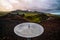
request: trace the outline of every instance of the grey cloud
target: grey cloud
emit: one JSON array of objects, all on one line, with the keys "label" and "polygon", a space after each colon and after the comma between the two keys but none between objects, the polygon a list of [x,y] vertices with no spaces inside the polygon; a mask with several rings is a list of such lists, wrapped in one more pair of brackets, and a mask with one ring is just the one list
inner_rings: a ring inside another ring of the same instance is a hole
[{"label": "grey cloud", "polygon": [[[27,10],[35,11],[44,12],[55,12],[57,10],[59,9],[60,11],[60,0],[34,0],[26,6],[28,7]],[[55,10],[55,11],[54,11],[54,10]]]}]

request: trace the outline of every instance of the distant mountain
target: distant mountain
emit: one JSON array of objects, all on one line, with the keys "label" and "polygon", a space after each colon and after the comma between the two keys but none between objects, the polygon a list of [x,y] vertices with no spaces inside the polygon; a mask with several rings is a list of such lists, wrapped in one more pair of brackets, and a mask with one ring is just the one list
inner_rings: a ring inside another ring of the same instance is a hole
[{"label": "distant mountain", "polygon": [[7,12],[0,12],[0,16],[8,15],[12,14],[10,15],[18,15],[29,14],[36,14],[49,16],[49,17],[52,16],[60,17],[60,15],[55,15],[48,13],[39,12],[35,11],[34,12],[26,10],[27,11],[17,10],[13,10],[15,11]]}]

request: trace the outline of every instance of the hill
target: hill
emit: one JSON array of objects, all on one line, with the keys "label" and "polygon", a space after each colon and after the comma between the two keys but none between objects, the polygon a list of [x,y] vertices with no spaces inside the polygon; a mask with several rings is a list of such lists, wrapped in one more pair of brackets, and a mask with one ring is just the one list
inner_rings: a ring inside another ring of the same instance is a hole
[{"label": "hill", "polygon": [[[49,14],[50,15],[47,15],[43,13],[37,13],[39,14],[35,13],[35,15],[32,11],[32,13],[28,12],[26,13],[25,11],[21,13],[21,11],[15,12],[17,11],[12,11],[14,12],[10,12],[3,16],[0,16],[0,30],[2,33],[1,35],[0,33],[0,36],[3,38],[0,38],[2,40],[26,40],[26,38],[23,38],[16,35],[15,34],[13,30],[15,26],[21,23],[26,22],[32,22],[37,23],[43,26],[44,28],[44,33],[42,35],[35,38],[32,38],[32,40],[59,40],[60,39],[59,34],[60,36],[60,18],[54,16]],[[22,15],[22,13],[23,13],[23,14]],[[1,31],[1,30],[2,30],[3,31]]]}]

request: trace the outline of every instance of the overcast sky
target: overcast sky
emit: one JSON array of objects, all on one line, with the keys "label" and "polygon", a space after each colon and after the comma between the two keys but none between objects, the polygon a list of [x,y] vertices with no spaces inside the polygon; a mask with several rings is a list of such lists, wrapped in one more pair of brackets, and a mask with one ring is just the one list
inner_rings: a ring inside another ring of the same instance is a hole
[{"label": "overcast sky", "polygon": [[0,11],[9,11],[18,9],[23,10],[35,11],[42,12],[51,12],[49,13],[54,12],[60,12],[60,0],[0,0]]}]

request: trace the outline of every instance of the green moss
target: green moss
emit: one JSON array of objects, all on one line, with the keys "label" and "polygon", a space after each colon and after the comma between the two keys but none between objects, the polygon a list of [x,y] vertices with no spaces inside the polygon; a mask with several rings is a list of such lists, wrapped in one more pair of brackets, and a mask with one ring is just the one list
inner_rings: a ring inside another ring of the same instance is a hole
[{"label": "green moss", "polygon": [[3,16],[7,14],[9,12],[0,12],[0,16]]}]

